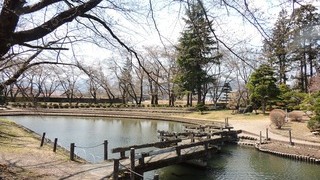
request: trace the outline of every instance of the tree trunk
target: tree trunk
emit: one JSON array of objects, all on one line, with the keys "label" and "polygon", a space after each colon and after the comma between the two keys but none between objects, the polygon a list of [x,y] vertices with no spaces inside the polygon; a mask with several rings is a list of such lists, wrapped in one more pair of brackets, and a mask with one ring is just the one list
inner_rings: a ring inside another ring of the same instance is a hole
[{"label": "tree trunk", "polygon": [[197,90],[197,97],[198,95],[197,100],[197,104],[201,104],[202,102],[202,93],[201,95],[202,92],[201,87],[198,87]]},{"label": "tree trunk", "polygon": [[261,103],[262,113],[265,114],[266,110],[266,101],[264,99]]}]

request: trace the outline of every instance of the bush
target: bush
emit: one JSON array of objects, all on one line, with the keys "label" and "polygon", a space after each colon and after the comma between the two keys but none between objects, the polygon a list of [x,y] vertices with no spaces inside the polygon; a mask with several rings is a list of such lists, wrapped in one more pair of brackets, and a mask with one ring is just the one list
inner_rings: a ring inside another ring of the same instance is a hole
[{"label": "bush", "polygon": [[273,124],[275,124],[275,125],[278,129],[282,129],[281,128],[285,123],[286,114],[285,111],[284,111],[280,109],[275,109],[271,111],[270,114],[270,119]]},{"label": "bush", "polygon": [[301,122],[303,118],[303,112],[299,111],[293,111],[289,113],[288,112],[288,116],[292,122],[293,121]]},{"label": "bush", "polygon": [[48,108],[48,107],[47,103],[41,103],[40,106],[42,108]]},{"label": "bush", "polygon": [[62,107],[67,108],[71,107],[70,106],[69,104],[66,104]]},{"label": "bush", "polygon": [[307,127],[312,131],[317,130],[315,129],[320,129],[320,116],[315,116],[311,118],[308,122]]},{"label": "bush", "polygon": [[208,110],[208,107],[203,104],[204,103],[200,103],[196,105],[196,109],[201,112],[199,113],[202,114],[203,114],[204,111]]}]

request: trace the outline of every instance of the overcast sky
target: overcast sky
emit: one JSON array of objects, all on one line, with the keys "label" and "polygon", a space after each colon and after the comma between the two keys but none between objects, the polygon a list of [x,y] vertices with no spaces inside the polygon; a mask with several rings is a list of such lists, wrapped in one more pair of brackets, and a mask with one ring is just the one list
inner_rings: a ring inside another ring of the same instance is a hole
[{"label": "overcast sky", "polygon": [[[135,17],[139,24],[135,22],[126,20],[117,14],[113,14],[113,18],[117,23],[117,27],[119,31],[114,31],[123,41],[128,43],[132,47],[138,50],[145,46],[162,46],[162,42],[168,45],[177,43],[185,24],[182,19],[185,15],[185,10],[184,6],[178,3],[172,3],[168,7],[166,1],[158,0],[153,2],[154,15],[150,12],[146,15],[139,17]],[[205,4],[209,15],[213,17],[214,23],[214,28],[219,38],[235,49],[239,48],[243,48],[244,45],[259,50],[261,49],[263,38],[257,29],[250,24],[239,14],[230,8],[221,8],[217,9],[218,6],[212,3]],[[266,32],[270,34],[270,30],[273,26],[277,18],[281,8],[286,8],[290,14],[292,11],[292,3],[283,3],[287,0],[250,0],[252,1],[247,1],[250,7],[257,10],[257,14],[260,14],[264,18],[259,21]],[[78,55],[84,59],[90,59],[101,60],[115,55],[115,50],[109,51],[97,48],[95,45],[86,44],[78,49]],[[320,2],[317,0],[307,0],[313,3],[319,9]],[[152,18],[152,14],[159,32],[156,29]],[[306,4],[306,0],[301,3]],[[295,4],[295,8],[297,8],[298,4]]]}]

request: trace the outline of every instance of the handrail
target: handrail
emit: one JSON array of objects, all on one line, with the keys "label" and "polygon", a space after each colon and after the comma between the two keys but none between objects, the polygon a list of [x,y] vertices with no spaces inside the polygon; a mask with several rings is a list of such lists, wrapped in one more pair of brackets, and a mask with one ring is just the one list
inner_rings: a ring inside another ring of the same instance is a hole
[{"label": "handrail", "polygon": [[115,153],[128,151],[132,148],[137,149],[139,149],[151,147],[156,147],[167,146],[171,144],[177,143],[183,141],[180,139],[174,139],[176,140],[172,140],[160,142],[151,143],[139,145],[135,145],[124,147],[120,147],[114,148],[112,149],[112,153]]}]

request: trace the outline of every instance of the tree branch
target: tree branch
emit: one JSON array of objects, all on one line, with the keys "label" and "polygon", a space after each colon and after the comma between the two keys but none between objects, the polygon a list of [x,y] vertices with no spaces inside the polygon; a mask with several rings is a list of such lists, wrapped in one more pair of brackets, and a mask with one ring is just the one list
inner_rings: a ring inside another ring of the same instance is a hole
[{"label": "tree branch", "polygon": [[56,47],[52,47],[38,46],[31,45],[26,43],[22,43],[21,45],[32,48],[34,48],[46,50],[70,50],[68,48]]},{"label": "tree branch", "polygon": [[63,0],[42,0],[39,2],[31,5],[25,6],[24,6],[15,10],[15,13],[19,16],[21,15],[30,13],[35,12],[44,8],[52,4],[62,1]]},{"label": "tree branch", "polygon": [[[254,69],[254,67],[250,64],[247,62],[246,61],[246,60],[241,57],[235,52],[225,43],[220,39],[217,36],[212,27],[213,26],[209,26],[210,30],[213,34],[217,41],[219,42],[234,55],[247,65],[252,68]],[[207,22],[211,22],[210,21],[208,17],[207,13],[204,8],[203,4],[201,0],[198,0],[199,3],[201,7],[204,11],[204,14]]]},{"label": "tree branch", "polygon": [[62,25],[73,20],[77,17],[84,14],[85,13],[98,5],[102,0],[91,0],[81,5],[74,7],[59,14],[48,21],[37,27],[36,28],[24,31],[17,32],[13,34],[13,40],[12,44],[23,44],[21,43],[32,41],[41,38],[50,33]]}]

